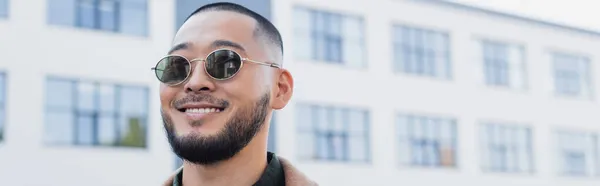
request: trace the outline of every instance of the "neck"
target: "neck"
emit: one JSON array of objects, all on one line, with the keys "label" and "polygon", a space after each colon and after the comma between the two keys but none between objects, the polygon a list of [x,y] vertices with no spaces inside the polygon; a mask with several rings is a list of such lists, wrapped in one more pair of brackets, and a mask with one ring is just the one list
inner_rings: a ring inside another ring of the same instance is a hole
[{"label": "neck", "polygon": [[233,157],[227,160],[211,165],[199,165],[186,162],[184,163],[182,183],[185,186],[198,186],[203,185],[226,186],[249,185],[253,185],[261,176],[267,165],[267,159],[266,144],[261,142],[267,141],[264,132],[259,132],[249,144]]}]

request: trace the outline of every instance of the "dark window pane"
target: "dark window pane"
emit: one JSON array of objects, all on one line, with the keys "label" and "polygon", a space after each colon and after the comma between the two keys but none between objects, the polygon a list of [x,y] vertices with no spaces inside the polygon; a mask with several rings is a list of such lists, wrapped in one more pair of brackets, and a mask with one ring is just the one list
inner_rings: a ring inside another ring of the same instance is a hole
[{"label": "dark window pane", "polygon": [[6,120],[5,113],[5,109],[2,107],[0,107],[0,140],[1,142],[4,138],[5,133],[4,135],[5,128],[4,130],[4,128]]},{"label": "dark window pane", "polygon": [[8,5],[8,0],[0,0],[0,18],[4,17],[8,17],[9,8]]},{"label": "dark window pane", "polygon": [[589,65],[587,59],[583,57],[568,54],[558,53],[553,54],[554,74],[554,79],[555,89],[556,93],[560,95],[571,96],[589,96],[591,90],[590,86],[589,71]]},{"label": "dark window pane", "polygon": [[78,83],[77,86],[77,109],[80,111],[92,112],[96,111],[95,102],[96,90],[97,92],[96,87],[94,84],[88,83]]},{"label": "dark window pane", "polygon": [[74,124],[73,120],[74,118],[73,113],[69,112],[62,112],[49,110],[46,114],[45,117],[46,122],[44,140],[46,143],[53,144],[72,144],[74,140]]},{"label": "dark window pane", "polygon": [[316,159],[325,160],[330,159],[331,153],[329,152],[333,149],[329,146],[329,141],[327,137],[323,132],[319,132],[316,137],[317,137],[317,154]]},{"label": "dark window pane", "polygon": [[117,31],[118,17],[118,8],[119,4],[114,0],[100,0],[99,3],[98,12],[99,18],[99,28],[103,30],[112,31]]},{"label": "dark window pane", "polygon": [[[304,126],[303,128],[299,128],[298,141],[299,156],[303,159],[311,159],[333,161],[345,161],[368,162],[369,143],[365,111],[357,110],[349,113],[352,109],[328,106],[298,104],[298,116],[297,125]],[[351,122],[356,122],[352,132],[350,128]],[[304,122],[310,122],[306,125]],[[303,112],[305,114],[300,116]]]},{"label": "dark window pane", "polygon": [[312,131],[308,132],[300,132],[297,136],[298,155],[300,158],[305,159],[317,159],[316,155],[318,151],[319,150],[317,146],[318,142],[316,138],[314,133]]},{"label": "dark window pane", "polygon": [[[60,98],[67,97],[72,98],[67,100],[69,104],[75,104],[76,108],[65,108],[64,103],[56,101],[57,99],[48,99],[48,103],[63,104],[63,107],[52,107],[48,106],[46,120],[46,140],[51,143],[61,143],[65,144],[115,146],[146,147],[146,122],[148,95],[147,89],[140,87],[129,87],[123,88],[119,85],[88,82],[61,81],[49,79],[48,86],[47,97],[50,98],[54,96]],[[59,91],[70,90],[65,93],[54,93],[53,90],[59,90]],[[72,103],[72,99],[76,99],[77,103]]]},{"label": "dark window pane", "polygon": [[148,9],[147,0],[122,0],[119,5],[120,5],[120,9],[118,21],[119,29],[122,33],[135,35],[142,36],[148,36]]},{"label": "dark window pane", "polygon": [[177,169],[181,167],[182,165],[183,167],[183,159],[179,158],[178,156],[174,155],[175,160],[175,164],[174,169]]},{"label": "dark window pane", "polygon": [[330,140],[331,145],[331,149],[333,153],[333,158],[336,160],[345,160],[346,153],[345,148],[345,138],[342,136],[338,134],[339,135],[331,135]]},{"label": "dark window pane", "polygon": [[70,26],[74,26],[78,23],[74,22],[78,19],[76,19],[78,11],[77,8],[77,0],[47,0],[48,7],[47,12],[48,10],[48,20],[49,24],[55,25]]},{"label": "dark window pane", "polygon": [[485,154],[483,158],[486,160],[483,167],[486,170],[498,172],[521,172],[525,173],[533,171],[532,163],[531,144],[531,140],[526,132],[530,129],[529,128],[517,126],[513,124],[486,123],[481,125],[482,137],[481,141],[484,146]]},{"label": "dark window pane", "polygon": [[117,89],[112,85],[102,85],[98,87],[99,100],[99,111],[103,113],[115,113],[117,112],[116,105],[116,98],[115,94],[117,93]]},{"label": "dark window pane", "polygon": [[144,124],[145,120],[142,118],[129,116],[131,117],[122,117],[120,120],[120,124],[119,128],[120,132],[120,139],[119,146],[140,147],[146,147],[146,129]]},{"label": "dark window pane", "polygon": [[348,148],[349,156],[350,160],[355,161],[368,161],[368,155],[367,155],[369,151],[368,148],[368,142],[370,141],[363,136],[351,136],[349,139],[348,144]]},{"label": "dark window pane", "polygon": [[73,82],[67,80],[49,79],[46,83],[46,104],[48,109],[61,109],[68,110],[72,108],[74,95],[73,94]]},{"label": "dark window pane", "polygon": [[398,148],[403,150],[399,156],[402,164],[410,166],[433,167],[452,167],[456,165],[454,156],[455,148],[453,140],[456,135],[453,130],[453,122],[448,118],[443,118],[427,116],[400,114],[397,119],[398,126],[399,130],[404,130],[398,132],[401,147]]},{"label": "dark window pane", "polygon": [[294,10],[294,19],[299,21],[300,24],[296,24],[294,28],[294,35],[297,45],[297,49],[296,56],[301,59],[306,60],[307,57],[313,60],[321,61],[325,63],[335,63],[340,64],[344,63],[348,66],[360,68],[363,67],[364,55],[362,50],[364,43],[362,28],[362,22],[360,18],[325,11],[313,10],[302,7],[296,7]]},{"label": "dark window pane", "polygon": [[131,87],[124,87],[120,89],[120,115],[121,119],[120,120],[119,131],[120,143],[122,146],[145,147],[146,143],[146,121],[147,99],[148,95],[147,89],[143,88]]},{"label": "dark window pane", "polygon": [[444,56],[447,50],[447,39],[443,37],[444,33],[442,32],[419,28],[415,28],[399,25],[394,27],[394,58],[394,66],[396,72],[419,75],[420,76],[429,76],[441,78],[449,78],[449,72],[450,67]]},{"label": "dark window pane", "polygon": [[148,106],[148,93],[147,89],[143,88],[133,87],[122,87],[120,90],[120,109],[121,113],[137,115],[141,116],[146,115]]},{"label": "dark window pane", "polygon": [[584,169],[588,166],[586,166],[585,155],[583,152],[567,152],[569,153],[565,153],[564,157],[565,157],[568,166],[567,167],[566,172],[571,175],[585,175],[587,171]]},{"label": "dark window pane", "polygon": [[276,144],[276,139],[277,141],[276,134],[276,125],[277,127],[276,115],[274,112],[271,119],[270,127],[268,135],[268,145],[267,150],[271,152],[275,152]]},{"label": "dark window pane", "polygon": [[104,115],[100,115],[98,123],[98,129],[97,133],[99,142],[100,145],[107,146],[111,146],[116,145],[117,139],[117,121],[114,115],[115,114],[102,114]]},{"label": "dark window pane", "polygon": [[6,100],[6,92],[7,88],[6,81],[6,76],[4,74],[0,73],[0,106],[3,106],[5,104]]},{"label": "dark window pane", "polygon": [[94,120],[93,116],[87,115],[79,115],[77,119],[77,131],[76,142],[74,142],[78,145],[93,145],[95,141],[95,135]]},{"label": "dark window pane", "polygon": [[95,12],[96,4],[95,0],[78,0],[77,9],[78,13],[77,20],[78,26],[86,28],[95,28],[96,19]]},{"label": "dark window pane", "polygon": [[6,97],[5,99],[6,93],[6,81],[5,76],[4,74],[0,74],[0,140],[1,142],[4,138],[4,133],[5,129],[4,129],[6,121],[6,113],[5,115],[6,107]]},{"label": "dark window pane", "polygon": [[312,118],[316,117],[312,114],[313,112],[308,105],[299,105],[296,110],[295,118],[296,122],[296,129],[300,132],[312,132],[314,122],[313,122]]}]

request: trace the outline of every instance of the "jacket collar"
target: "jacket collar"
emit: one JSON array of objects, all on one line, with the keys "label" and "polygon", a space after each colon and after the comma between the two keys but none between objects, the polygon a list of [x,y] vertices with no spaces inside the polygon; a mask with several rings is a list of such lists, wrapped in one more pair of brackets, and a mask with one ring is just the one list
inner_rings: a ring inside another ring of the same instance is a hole
[{"label": "jacket collar", "polygon": [[[319,185],[315,182],[311,180],[304,174],[292,165],[288,160],[278,156],[278,158],[284,170],[285,180],[286,186],[317,186]],[[164,186],[172,186],[173,182],[176,177],[178,172],[182,171],[183,167],[179,167],[175,172],[171,174],[167,180],[161,185]]]},{"label": "jacket collar", "polygon": [[317,186],[319,185],[315,182],[311,180],[304,174],[294,167],[288,160],[278,156],[279,159],[284,171],[286,186]]}]

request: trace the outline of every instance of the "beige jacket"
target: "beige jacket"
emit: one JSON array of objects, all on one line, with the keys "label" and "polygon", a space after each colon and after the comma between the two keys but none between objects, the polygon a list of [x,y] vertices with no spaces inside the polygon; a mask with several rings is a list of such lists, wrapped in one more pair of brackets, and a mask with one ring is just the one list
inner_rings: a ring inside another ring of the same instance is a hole
[{"label": "beige jacket", "polygon": [[[289,161],[283,158],[278,156],[278,158],[284,170],[284,174],[285,178],[286,186],[318,186],[318,184],[308,178],[304,174],[294,167],[293,167]],[[171,186],[176,176],[177,172],[178,172],[183,168],[179,168],[176,172],[167,179],[162,185],[163,186]]]}]

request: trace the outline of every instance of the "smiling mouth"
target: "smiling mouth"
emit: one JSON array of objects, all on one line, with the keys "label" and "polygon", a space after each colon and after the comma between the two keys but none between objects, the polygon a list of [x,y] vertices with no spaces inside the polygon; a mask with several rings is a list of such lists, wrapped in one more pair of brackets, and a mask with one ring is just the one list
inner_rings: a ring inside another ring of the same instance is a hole
[{"label": "smiling mouth", "polygon": [[177,109],[178,111],[186,113],[194,114],[198,114],[215,113],[223,112],[224,108],[180,108],[182,109]]}]

